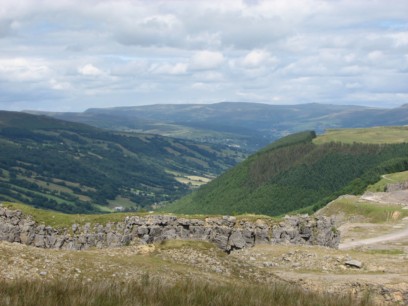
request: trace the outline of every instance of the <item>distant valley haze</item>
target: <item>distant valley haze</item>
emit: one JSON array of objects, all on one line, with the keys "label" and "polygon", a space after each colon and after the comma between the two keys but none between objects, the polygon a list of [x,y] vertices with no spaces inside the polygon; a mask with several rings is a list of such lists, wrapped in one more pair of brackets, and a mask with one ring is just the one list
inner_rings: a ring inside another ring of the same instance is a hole
[{"label": "distant valley haze", "polygon": [[100,128],[119,131],[153,134],[210,143],[227,144],[231,146],[241,148],[248,152],[253,152],[282,137],[292,133],[308,130],[313,130],[320,134],[328,129],[339,128],[359,128],[363,127],[408,125],[408,105],[404,105],[394,108],[378,108],[359,106],[310,103],[294,105],[273,105],[260,103],[230,102],[210,104],[161,104],[138,106],[127,106],[107,108],[92,108],[82,112],[54,112],[26,111],[33,114],[50,116],[59,119],[86,124]]}]

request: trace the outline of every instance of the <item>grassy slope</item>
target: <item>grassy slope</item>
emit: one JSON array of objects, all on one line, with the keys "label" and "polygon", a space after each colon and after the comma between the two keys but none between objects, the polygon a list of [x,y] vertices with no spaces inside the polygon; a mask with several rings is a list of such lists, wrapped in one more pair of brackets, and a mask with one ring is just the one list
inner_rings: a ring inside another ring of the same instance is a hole
[{"label": "grassy slope", "polygon": [[[317,209],[339,195],[347,193],[358,193],[364,191],[367,185],[375,182],[383,172],[405,170],[408,166],[408,144],[403,143],[408,132],[405,128],[376,128],[362,134],[362,142],[369,143],[383,142],[391,138],[394,145],[355,144],[361,131],[349,130],[342,131],[333,138],[317,139],[312,142],[312,133],[300,133],[284,138],[255,154],[226,173],[194,193],[174,203],[166,208],[167,211],[189,213],[235,213],[250,212],[277,215],[308,207],[306,211],[310,212],[313,205]],[[330,142],[334,140],[339,141],[345,138],[345,144]]]},{"label": "grassy slope", "polygon": [[[121,222],[128,216],[138,216],[145,217],[160,214],[160,212],[151,213],[143,212],[125,212],[109,214],[67,214],[56,211],[35,208],[31,206],[19,203],[11,202],[2,202],[1,206],[14,210],[20,210],[26,215],[31,216],[33,220],[40,224],[51,226],[54,228],[69,228],[74,224],[83,225],[87,223],[104,225],[110,222]],[[283,219],[277,218],[271,218],[271,216],[250,214],[244,214],[237,216],[238,220],[254,222],[260,219],[267,223],[274,223],[279,222]],[[190,215],[178,214],[176,216],[183,218],[191,218],[203,220],[209,215],[201,214]],[[217,218],[217,215],[212,216]]]},{"label": "grassy slope", "polygon": [[147,208],[154,203],[176,198],[188,192],[189,186],[177,182],[174,175],[190,175],[213,176],[233,165],[240,154],[235,150],[226,146],[197,143],[190,141],[152,135],[105,131],[81,124],[67,122],[46,117],[14,112],[0,112],[0,143],[2,151],[0,158],[0,199],[4,200],[25,202],[37,206],[75,213],[96,211],[100,204],[111,207],[122,205],[128,208]]},{"label": "grassy slope", "polygon": [[321,135],[314,140],[314,144],[321,144],[330,142],[335,141],[333,142],[351,143],[356,142],[360,143],[381,144],[399,143],[408,142],[408,127],[375,127],[373,128],[366,128],[344,129],[329,129],[325,134]]},{"label": "grassy slope", "polygon": [[400,172],[388,174],[382,176],[381,180],[376,183],[369,186],[368,185],[367,191],[374,192],[381,192],[385,191],[385,187],[389,184],[391,184],[408,181],[408,171],[402,171],[404,172]]},{"label": "grassy slope", "polygon": [[[336,216],[343,215],[347,219],[352,218],[357,220],[359,216],[363,219],[368,219],[369,222],[374,223],[384,223],[386,222],[400,220],[408,216],[408,210],[404,209],[401,205],[383,204],[362,201],[359,197],[351,196],[340,197],[329,204],[317,212],[321,215],[330,216]],[[397,216],[397,219],[393,220],[393,216]]]},{"label": "grassy slope", "polygon": [[[83,225],[87,223],[96,224],[105,224],[109,222],[118,222],[123,221],[126,216],[129,216],[129,213],[100,214],[67,214],[55,211],[50,210],[38,209],[28,205],[17,203],[6,202],[2,205],[9,209],[16,209],[22,211],[26,215],[32,216],[33,220],[34,220],[40,224],[42,224],[56,228],[70,228],[74,224]],[[146,215],[146,213],[140,213],[137,215]]]}]

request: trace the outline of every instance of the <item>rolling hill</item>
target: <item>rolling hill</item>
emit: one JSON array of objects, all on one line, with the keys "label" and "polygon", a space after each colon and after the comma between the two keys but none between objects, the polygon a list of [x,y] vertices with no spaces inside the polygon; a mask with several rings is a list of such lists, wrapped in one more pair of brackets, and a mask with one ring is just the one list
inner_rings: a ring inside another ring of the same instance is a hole
[{"label": "rolling hill", "polygon": [[[181,213],[225,214],[244,213],[252,213],[272,215],[279,215],[296,210],[307,212],[315,211],[330,201],[342,194],[357,194],[364,191],[367,186],[379,180],[381,174],[408,170],[408,128],[399,127],[397,128],[376,128],[359,134],[353,129],[342,131],[342,136],[330,137],[321,136],[317,138],[315,132],[301,132],[283,138],[261,150],[200,189],[167,207],[167,211]],[[379,136],[384,140],[390,134],[394,135],[389,144],[377,143]],[[347,140],[341,143],[342,137]],[[370,135],[368,131],[376,132]],[[397,133],[401,137],[395,137]],[[358,142],[361,137],[362,142]]]},{"label": "rolling hill", "polygon": [[310,104],[288,105],[273,105],[257,103],[233,102],[223,102],[212,104],[148,105],[142,106],[89,109],[81,113],[44,113],[50,116],[61,119],[89,124],[100,128],[151,133],[180,138],[197,140],[202,142],[225,143],[242,147],[250,152],[254,152],[275,140],[292,133],[307,130],[315,130],[319,135],[329,128],[348,128],[397,125],[403,125],[408,124],[408,109],[407,105],[392,109],[371,108],[367,107],[346,105]]},{"label": "rolling hill", "polygon": [[131,210],[150,209],[152,205],[175,199],[189,192],[194,184],[199,185],[224,171],[235,164],[243,155],[236,149],[220,144],[206,144],[154,135],[119,132],[110,132],[83,124],[64,121],[42,116],[13,112],[0,111],[0,200],[17,201],[40,207],[53,209],[71,213],[86,212],[109,211],[117,205]]}]

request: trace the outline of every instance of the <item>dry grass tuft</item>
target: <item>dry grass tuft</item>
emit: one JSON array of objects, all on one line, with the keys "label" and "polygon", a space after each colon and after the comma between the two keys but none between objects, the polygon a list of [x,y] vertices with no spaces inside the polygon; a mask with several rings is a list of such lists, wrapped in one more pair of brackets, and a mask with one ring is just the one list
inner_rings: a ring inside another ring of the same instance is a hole
[{"label": "dry grass tuft", "polygon": [[12,306],[52,306],[56,305],[63,306],[73,305],[86,306],[155,305],[159,306],[188,305],[221,305],[225,306],[234,305],[252,305],[256,306],[267,305],[325,305],[329,306],[333,305],[372,305],[368,296],[362,300],[358,301],[349,296],[342,296],[324,293],[320,294],[307,292],[293,285],[276,284],[271,286],[255,285],[235,285],[227,284],[217,285],[206,282],[199,282],[188,279],[178,282],[173,285],[167,285],[159,281],[150,279],[147,273],[139,281],[123,282],[108,280],[91,283],[83,283],[73,280],[63,282],[58,280],[49,282],[35,281],[30,282],[26,281],[0,282],[0,304]]}]

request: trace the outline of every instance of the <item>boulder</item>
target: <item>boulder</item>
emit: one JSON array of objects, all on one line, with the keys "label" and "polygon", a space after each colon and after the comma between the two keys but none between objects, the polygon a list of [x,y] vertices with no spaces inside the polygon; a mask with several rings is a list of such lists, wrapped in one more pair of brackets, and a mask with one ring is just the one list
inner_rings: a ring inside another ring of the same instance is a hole
[{"label": "boulder", "polygon": [[229,249],[241,249],[245,247],[246,245],[246,241],[243,236],[241,231],[234,231],[229,238],[228,243]]},{"label": "boulder", "polygon": [[351,259],[352,260],[347,260],[344,264],[349,267],[361,269],[363,265],[362,262],[361,262],[357,260]]}]

